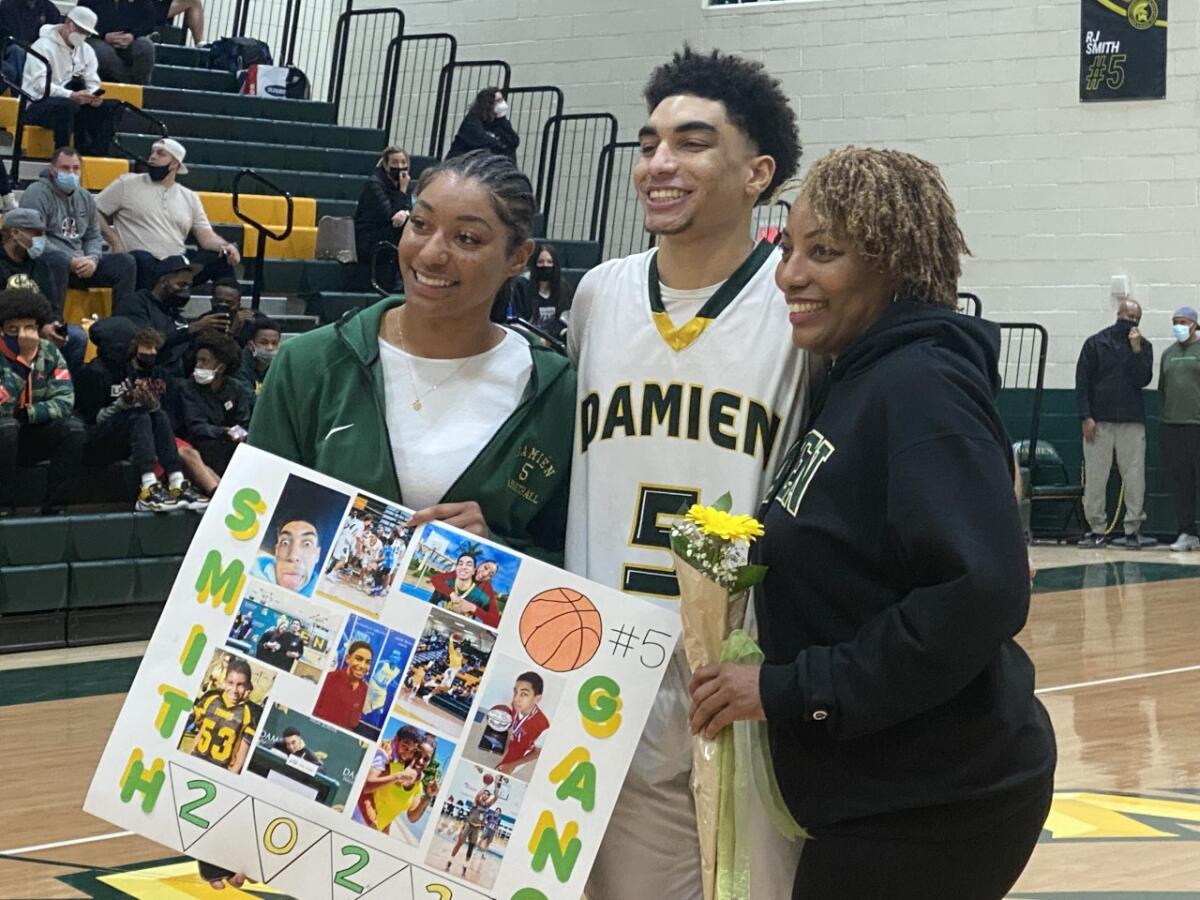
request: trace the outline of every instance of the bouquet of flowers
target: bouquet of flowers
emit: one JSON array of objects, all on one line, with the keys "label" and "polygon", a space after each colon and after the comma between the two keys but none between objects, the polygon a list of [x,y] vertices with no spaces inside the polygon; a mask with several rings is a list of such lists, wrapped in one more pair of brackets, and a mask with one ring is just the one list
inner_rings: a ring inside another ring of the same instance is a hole
[{"label": "bouquet of flowers", "polygon": [[[741,628],[746,614],[749,589],[760,582],[766,574],[766,566],[747,564],[750,543],[763,534],[763,526],[751,516],[731,514],[732,498],[726,493],[709,508],[695,503],[671,529],[671,545],[680,590],[684,649],[691,670],[724,661],[744,661],[744,647],[757,648]],[[736,778],[733,729],[726,729],[712,742],[699,735],[693,738],[692,792],[695,800],[706,900],[747,897],[749,874],[744,863],[746,847],[734,848],[738,830],[734,827],[735,779],[746,789],[745,778]]]}]

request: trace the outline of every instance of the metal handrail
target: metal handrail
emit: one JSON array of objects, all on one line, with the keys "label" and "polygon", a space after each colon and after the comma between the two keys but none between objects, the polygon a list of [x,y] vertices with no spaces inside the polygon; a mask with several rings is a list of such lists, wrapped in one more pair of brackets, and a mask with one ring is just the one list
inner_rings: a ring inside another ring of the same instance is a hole
[{"label": "metal handrail", "polygon": [[[548,228],[552,205],[553,183],[557,168],[559,139],[562,123],[571,121],[602,120],[609,124],[609,137],[604,146],[616,143],[618,124],[616,117],[610,113],[572,113],[553,117],[544,125],[538,167],[537,194],[542,200],[542,210]],[[593,202],[593,222],[598,213],[599,205],[594,197]],[[602,181],[603,172],[597,171],[597,182]]]},{"label": "metal handrail", "polygon": [[395,289],[388,290],[379,284],[376,275],[378,271],[381,251],[388,251],[394,256],[397,252],[397,246],[387,241],[380,241],[371,249],[370,260],[370,277],[373,288],[383,297],[390,296],[395,293]]},{"label": "metal handrail", "polygon": [[[232,186],[232,203],[234,213],[240,220],[257,230],[257,259],[252,294],[252,309],[259,310],[264,270],[266,241],[268,237],[277,241],[284,241],[293,232],[294,204],[291,193],[281,188],[270,180],[253,170],[247,168],[240,171],[234,178]],[[243,212],[240,207],[240,182],[247,177],[251,178],[268,187],[277,195],[284,197],[286,204],[286,226],[281,233],[277,233]]]},{"label": "metal handrail", "polygon": [[2,79],[5,85],[9,87],[17,97],[18,105],[11,159],[11,178],[14,183],[19,181],[19,171],[25,125],[24,118],[27,105],[50,96],[51,76],[50,61],[29,44],[6,35],[0,41],[0,59],[10,44],[14,44],[30,55],[41,61],[45,69],[45,85],[42,97],[36,98],[24,92],[23,84],[15,84],[6,78]]},{"label": "metal handrail", "polygon": [[336,24],[327,101],[334,103],[340,114],[342,88],[344,80],[351,20],[356,17],[398,14],[399,20],[396,34],[388,44],[383,72],[383,86],[381,91],[380,106],[376,119],[376,127],[390,132],[393,106],[396,94],[399,69],[399,43],[403,39],[406,20],[403,11],[397,7],[383,7],[363,10],[347,10],[339,16]]},{"label": "metal handrail", "polygon": [[567,355],[567,346],[565,342],[553,336],[537,325],[519,317],[511,316],[506,318],[505,325],[515,325],[531,333],[543,341],[553,350],[561,355]]},{"label": "metal handrail", "polygon": [[602,149],[598,169],[598,182],[601,188],[597,193],[600,199],[598,211],[594,206],[593,218],[589,232],[600,245],[602,254],[607,235],[612,185],[616,151],[620,149],[632,149],[640,146],[638,141],[628,141],[624,142],[611,142]]},{"label": "metal handrail", "polygon": [[511,66],[507,61],[498,59],[487,59],[483,60],[452,61],[444,65],[440,74],[431,145],[433,155],[441,158],[446,150],[445,141],[447,131],[454,72],[459,69],[498,66],[503,68],[504,76],[499,88],[500,92],[506,94],[511,84]]},{"label": "metal handrail", "polygon": [[[148,122],[153,126],[159,138],[167,138],[169,134],[166,124],[150,113],[126,101],[115,101],[124,110],[135,115]],[[118,130],[114,129],[112,143],[114,148],[128,158],[136,162],[148,165],[148,160],[143,159],[121,143],[118,134]]]},{"label": "metal handrail", "polygon": [[976,318],[982,318],[982,303],[980,298],[974,293],[961,291],[956,293],[959,301],[965,301],[968,310],[959,310],[964,312],[968,312]]}]

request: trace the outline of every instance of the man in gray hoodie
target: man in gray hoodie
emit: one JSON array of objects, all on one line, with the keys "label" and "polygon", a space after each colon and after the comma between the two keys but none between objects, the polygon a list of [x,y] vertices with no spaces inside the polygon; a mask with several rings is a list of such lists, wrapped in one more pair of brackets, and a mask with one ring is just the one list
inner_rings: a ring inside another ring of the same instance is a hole
[{"label": "man in gray hoodie", "polygon": [[94,197],[81,185],[82,163],[78,152],[70,147],[61,147],[54,152],[50,165],[22,194],[21,207],[39,210],[45,221],[45,234],[50,248],[63,252],[71,258],[69,269],[71,287],[111,287],[113,291],[113,309],[119,308],[135,291],[136,267],[134,259],[126,253],[103,253],[102,237],[111,244],[115,237],[108,233],[109,227],[98,213]]}]

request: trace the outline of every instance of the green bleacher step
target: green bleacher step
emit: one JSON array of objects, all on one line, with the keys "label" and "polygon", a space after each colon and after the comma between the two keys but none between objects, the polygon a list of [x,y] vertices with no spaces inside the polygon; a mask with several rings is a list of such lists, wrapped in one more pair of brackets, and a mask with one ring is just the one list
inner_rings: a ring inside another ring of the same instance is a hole
[{"label": "green bleacher step", "polygon": [[[265,119],[331,125],[336,125],[337,111],[335,104],[320,101],[279,99],[213,91],[150,86],[144,89],[142,107],[153,114],[157,110],[199,113],[248,119]],[[257,127],[243,121],[242,126]]]},{"label": "green bleacher step", "polygon": [[308,301],[308,309],[311,314],[318,317],[322,324],[327,324],[338,320],[347,312],[372,305],[381,299],[377,292],[320,291],[311,296]]},{"label": "green bleacher step", "polygon": [[[209,138],[238,141],[252,135],[257,142],[372,151],[379,152],[386,144],[387,138],[384,131],[377,129],[353,128],[339,126],[267,119],[249,121],[242,117],[171,111],[156,109],[150,112],[167,126],[170,135],[186,143],[188,138]],[[147,125],[144,119],[128,112],[119,125],[120,132],[143,133]]]},{"label": "green bleacher step", "polygon": [[[326,291],[365,293],[372,292],[368,265],[356,263],[343,263],[326,260],[294,260],[266,259],[264,265],[264,283],[274,293],[287,294],[307,298]],[[244,265],[244,277],[252,277],[258,260],[245,260]]]},{"label": "green bleacher step", "polygon": [[209,53],[207,49],[174,45],[169,43],[161,43],[156,46],[156,64],[160,64],[181,67],[204,69],[209,69]]},{"label": "green bleacher step", "polygon": [[[297,171],[342,174],[360,174],[365,180],[378,161],[378,151],[320,148],[301,145],[285,145],[199,138],[193,138],[187,142],[188,165],[207,165],[278,169]],[[120,134],[119,139],[130,151],[142,156],[148,154],[154,141],[151,135]]]},{"label": "green bleacher step", "polygon": [[223,70],[212,70],[193,67],[156,64],[151,75],[151,86],[213,92],[236,93],[239,89],[239,82],[235,75]]},{"label": "green bleacher step", "polygon": [[[282,189],[290,192],[295,196],[303,196],[342,200],[356,200],[360,194],[365,180],[364,175],[338,175],[330,173],[301,172],[255,167],[255,171]],[[243,168],[230,166],[189,165],[189,172],[185,177],[185,184],[194,191],[232,192],[235,179]],[[243,190],[247,189],[247,182],[243,182]]]}]

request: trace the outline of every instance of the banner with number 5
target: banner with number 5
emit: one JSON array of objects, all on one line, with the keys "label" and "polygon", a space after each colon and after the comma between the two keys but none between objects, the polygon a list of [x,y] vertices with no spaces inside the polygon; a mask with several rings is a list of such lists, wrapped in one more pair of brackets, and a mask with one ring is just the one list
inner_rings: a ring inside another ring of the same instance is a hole
[{"label": "banner with number 5", "polygon": [[300,900],[507,898],[531,900],[580,895],[679,631],[679,615],[438,522],[411,528],[412,511],[252,448],[240,447],[196,533],[91,783],[84,810],[195,858],[234,870]]}]

